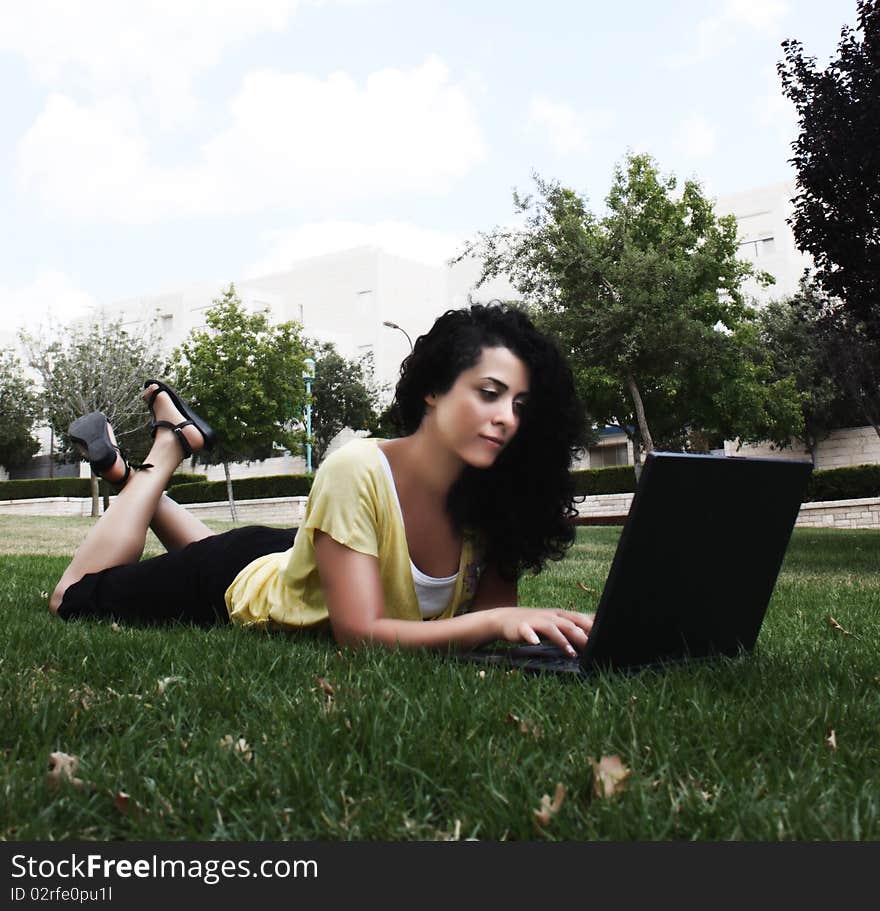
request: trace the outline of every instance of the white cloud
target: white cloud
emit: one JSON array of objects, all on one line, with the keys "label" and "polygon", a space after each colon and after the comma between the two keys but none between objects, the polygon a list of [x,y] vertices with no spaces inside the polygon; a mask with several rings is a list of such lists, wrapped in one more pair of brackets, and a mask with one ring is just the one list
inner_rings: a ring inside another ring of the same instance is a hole
[{"label": "white cloud", "polygon": [[763,33],[769,33],[775,30],[783,18],[789,13],[791,6],[789,0],[729,0],[726,4],[725,13],[728,19],[735,23],[741,23]]},{"label": "white cloud", "polygon": [[450,81],[447,67],[433,55],[412,70],[384,69],[371,74],[362,85],[341,71],[322,79],[306,74],[264,70],[248,74],[229,105],[229,127],[203,144],[196,161],[186,166],[165,167],[155,162],[135,106],[120,95],[83,105],[61,95],[50,96],[41,115],[18,144],[18,187],[37,196],[49,212],[126,222],[146,222],[177,215],[235,214],[272,208],[313,207],[329,201],[363,199],[400,192],[441,194],[486,156],[486,142],[468,93]]},{"label": "white cloud", "polygon": [[457,253],[462,245],[462,237],[453,233],[424,228],[404,222],[389,220],[368,224],[349,221],[330,220],[302,225],[296,229],[268,234],[265,239],[268,249],[266,255],[246,268],[244,275],[249,278],[287,270],[295,262],[312,257],[362,246],[376,246],[394,255],[431,265],[440,265]]},{"label": "white cloud", "polygon": [[48,324],[66,323],[86,315],[90,309],[97,306],[96,300],[90,294],[78,287],[70,277],[58,271],[48,271],[37,277],[28,285],[16,287],[0,287],[0,334],[12,337],[21,328],[33,333]]},{"label": "white cloud", "polygon": [[608,130],[612,122],[612,116],[606,111],[579,112],[566,103],[552,100],[545,96],[535,95],[531,100],[527,117],[527,126],[532,132],[540,131],[546,136],[556,151],[564,155],[587,150],[593,137],[598,133]]},{"label": "white cloud", "polygon": [[771,130],[781,139],[790,143],[796,138],[798,131],[798,119],[795,107],[782,93],[777,72],[774,67],[766,67],[762,72],[765,89],[764,93],[757,97],[752,106],[753,111],[759,123],[763,126]]},{"label": "white cloud", "polygon": [[701,20],[696,24],[693,45],[690,51],[666,57],[667,63],[674,67],[682,67],[704,62],[713,58],[728,47],[735,43],[738,33],[744,28],[765,36],[772,36],[792,9],[789,0],[726,0],[715,13]]},{"label": "white cloud", "polygon": [[35,80],[52,88],[85,88],[97,97],[110,92],[133,92],[166,127],[184,120],[196,107],[193,80],[199,73],[217,63],[225,51],[260,34],[285,30],[290,25],[298,0],[153,0],[149,4],[101,0],[78,3],[67,0],[31,0],[27,3],[0,4],[0,50],[24,57]]},{"label": "white cloud", "polygon": [[710,122],[700,115],[691,115],[679,123],[676,133],[676,143],[680,151],[688,158],[697,160],[711,157],[717,145],[717,128]]}]

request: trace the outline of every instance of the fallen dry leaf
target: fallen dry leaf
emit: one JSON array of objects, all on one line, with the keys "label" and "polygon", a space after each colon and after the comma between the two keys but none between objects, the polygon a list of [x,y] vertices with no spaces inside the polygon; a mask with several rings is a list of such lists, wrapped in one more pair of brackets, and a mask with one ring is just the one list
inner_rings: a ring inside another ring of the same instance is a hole
[{"label": "fallen dry leaf", "polygon": [[224,749],[230,749],[235,753],[239,754],[245,762],[250,762],[253,757],[253,753],[251,748],[245,739],[241,737],[236,740],[228,734],[219,740],[219,746]]},{"label": "fallen dry leaf", "polygon": [[536,823],[542,827],[547,826],[558,812],[564,800],[566,792],[565,788],[562,783],[557,783],[554,795],[551,801],[550,796],[546,794],[542,795],[540,808],[532,811]]},{"label": "fallen dry leaf", "polygon": [[593,772],[593,791],[596,796],[603,799],[610,798],[624,790],[626,780],[631,776],[632,771],[624,765],[619,755],[614,754],[607,756],[602,756],[598,761],[590,760]]},{"label": "fallen dry leaf", "polygon": [[578,587],[585,592],[592,594],[597,594],[597,590],[586,586],[583,582],[579,581],[577,582]]},{"label": "fallen dry leaf", "polygon": [[335,694],[335,690],[331,683],[324,677],[317,677],[317,682],[321,690],[332,698]]},{"label": "fallen dry leaf", "polygon": [[114,796],[114,804],[122,816],[130,816],[136,820],[140,820],[141,810],[137,802],[132,800],[127,792],[119,791]]},{"label": "fallen dry leaf", "polygon": [[512,712],[509,712],[506,717],[507,722],[517,725],[521,733],[532,736],[536,739],[540,739],[544,732],[541,727],[528,719],[523,719]]},{"label": "fallen dry leaf", "polygon": [[835,751],[837,750],[837,743],[835,730],[831,729],[825,740],[826,745],[832,750]]},{"label": "fallen dry leaf", "polygon": [[48,771],[45,778],[46,784],[51,790],[55,790],[64,784],[68,784],[77,789],[85,788],[85,782],[76,776],[79,761],[77,757],[61,752],[52,752],[49,757]]},{"label": "fallen dry leaf", "polygon": [[115,621],[111,623],[110,628],[112,632],[117,633],[122,632],[122,627]]},{"label": "fallen dry leaf", "polygon": [[830,614],[825,617],[827,622],[832,628],[846,636],[857,638],[853,633],[847,630],[834,618]]},{"label": "fallen dry leaf", "polygon": [[182,682],[184,678],[180,676],[169,676],[158,681],[157,687],[159,696],[164,694],[169,686],[174,683]]},{"label": "fallen dry leaf", "polygon": [[239,738],[234,747],[234,752],[239,753],[245,762],[250,762],[253,757],[253,753],[247,741],[243,738]]}]

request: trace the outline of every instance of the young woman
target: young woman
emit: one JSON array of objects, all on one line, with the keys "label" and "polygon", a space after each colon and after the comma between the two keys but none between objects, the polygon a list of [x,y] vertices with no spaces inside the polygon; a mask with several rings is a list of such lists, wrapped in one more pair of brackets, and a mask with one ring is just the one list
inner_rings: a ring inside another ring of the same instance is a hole
[{"label": "young woman", "polygon": [[[497,639],[535,643],[543,636],[573,654],[585,644],[593,617],[578,612],[517,607],[517,579],[524,570],[539,571],[547,559],[560,559],[574,539],[570,460],[580,441],[582,423],[570,370],[554,345],[518,310],[500,305],[476,306],[443,314],[403,363],[395,401],[407,436],[391,440],[357,439],[325,459],[316,475],[299,531],[250,526],[217,535],[164,494],[165,485],[182,458],[213,444],[213,430],[170,389],[156,380],[146,381],[144,394],[153,416],[154,444],[143,467],[128,466],[103,415],[97,412],[75,421],[69,433],[100,476],[121,487],[115,501],[90,532],[50,598],[50,609],[60,617],[98,616],[155,621],[227,622],[289,629],[328,626],[339,643],[354,644],[369,641],[409,648],[468,648]],[[152,528],[169,553],[140,562],[148,526]]]}]

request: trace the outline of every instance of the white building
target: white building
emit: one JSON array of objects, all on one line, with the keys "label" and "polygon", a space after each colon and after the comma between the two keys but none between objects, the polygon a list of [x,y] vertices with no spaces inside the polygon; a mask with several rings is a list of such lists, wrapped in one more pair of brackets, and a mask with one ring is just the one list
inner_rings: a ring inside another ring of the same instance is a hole
[{"label": "white building", "polygon": [[[288,271],[233,281],[244,306],[251,311],[268,310],[274,322],[294,320],[303,327],[305,335],[334,343],[344,356],[354,359],[372,350],[378,384],[394,389],[401,361],[411,350],[407,337],[414,340],[431,326],[436,317],[448,309],[466,306],[469,296],[476,301],[515,298],[517,292],[505,281],[491,281],[477,291],[473,290],[480,268],[471,260],[453,266],[424,264],[396,256],[374,246],[362,246],[293,263]],[[205,312],[229,284],[223,284],[202,284],[164,294],[125,299],[107,308],[107,314],[134,325],[157,318],[168,350],[181,343],[191,330],[205,326]],[[398,325],[401,332],[387,327],[387,321]]]},{"label": "white building", "polygon": [[739,258],[751,262],[756,269],[771,274],[775,279],[775,284],[762,288],[753,278],[744,285],[745,294],[760,303],[764,303],[796,293],[803,271],[812,266],[812,258],[797,249],[793,232],[787,221],[793,213],[792,199],[796,192],[795,182],[785,182],[721,197],[716,200],[716,214],[721,215],[733,214],[737,220],[739,240]]},{"label": "white building", "polygon": [[[306,335],[334,343],[343,355],[351,359],[372,351],[376,380],[390,399],[402,359],[409,353],[411,343],[445,310],[465,306],[469,299],[484,302],[494,299],[511,300],[520,296],[506,280],[494,280],[475,290],[480,267],[473,259],[453,265],[429,265],[400,257],[374,246],[364,246],[294,262],[288,271],[243,280],[233,276],[221,283],[205,283],[156,295],[140,296],[118,301],[106,308],[107,315],[133,325],[157,319],[168,350],[181,343],[192,329],[205,326],[205,312],[232,280],[245,306],[252,311],[268,310],[273,321],[293,320],[301,324]],[[721,197],[716,200],[716,213],[735,215],[739,228],[741,257],[775,277],[776,283],[765,288],[750,280],[745,292],[759,304],[794,293],[810,258],[796,249],[793,233],[786,220],[791,215],[795,184],[791,181]],[[818,468],[880,461],[880,440],[863,428],[839,431],[818,448]],[[633,448],[623,433],[606,429],[584,458],[583,467],[604,467],[633,463]],[[235,476],[303,471],[303,459],[287,457],[235,468]],[[222,468],[208,469],[209,478],[222,477]],[[802,450],[785,450],[784,454],[804,459]],[[384,325],[394,322],[402,332]]]}]

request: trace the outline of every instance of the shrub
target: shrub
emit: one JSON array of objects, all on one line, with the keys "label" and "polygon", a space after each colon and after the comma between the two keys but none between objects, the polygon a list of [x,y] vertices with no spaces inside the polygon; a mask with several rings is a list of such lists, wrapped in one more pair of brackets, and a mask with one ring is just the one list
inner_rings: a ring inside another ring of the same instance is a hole
[{"label": "shrub", "polygon": [[183,484],[206,482],[208,477],[204,474],[196,473],[177,472],[172,475],[166,489]]},{"label": "shrub", "polygon": [[[813,471],[803,502],[868,498],[880,496],[880,465],[872,464]],[[573,471],[577,496],[631,492],[635,490],[635,479],[632,466],[620,466],[612,468]]]},{"label": "shrub", "polygon": [[37,498],[62,497],[82,498],[91,496],[90,480],[86,478],[41,478],[35,479],[10,480],[0,482],[0,500],[11,500]]},{"label": "shrub", "polygon": [[[290,496],[307,496],[311,488],[313,477],[304,475],[280,475],[278,476],[252,477],[232,480],[233,494],[236,500],[243,500]],[[175,485],[169,492],[170,497],[180,504],[226,501],[227,497],[226,481],[208,481]]]},{"label": "shrub", "polygon": [[804,498],[805,502],[866,498],[880,496],[880,465],[873,464],[814,471],[812,475]]},{"label": "shrub", "polygon": [[572,472],[577,496],[632,492],[635,490],[636,482],[633,465],[606,468],[580,470]]}]

